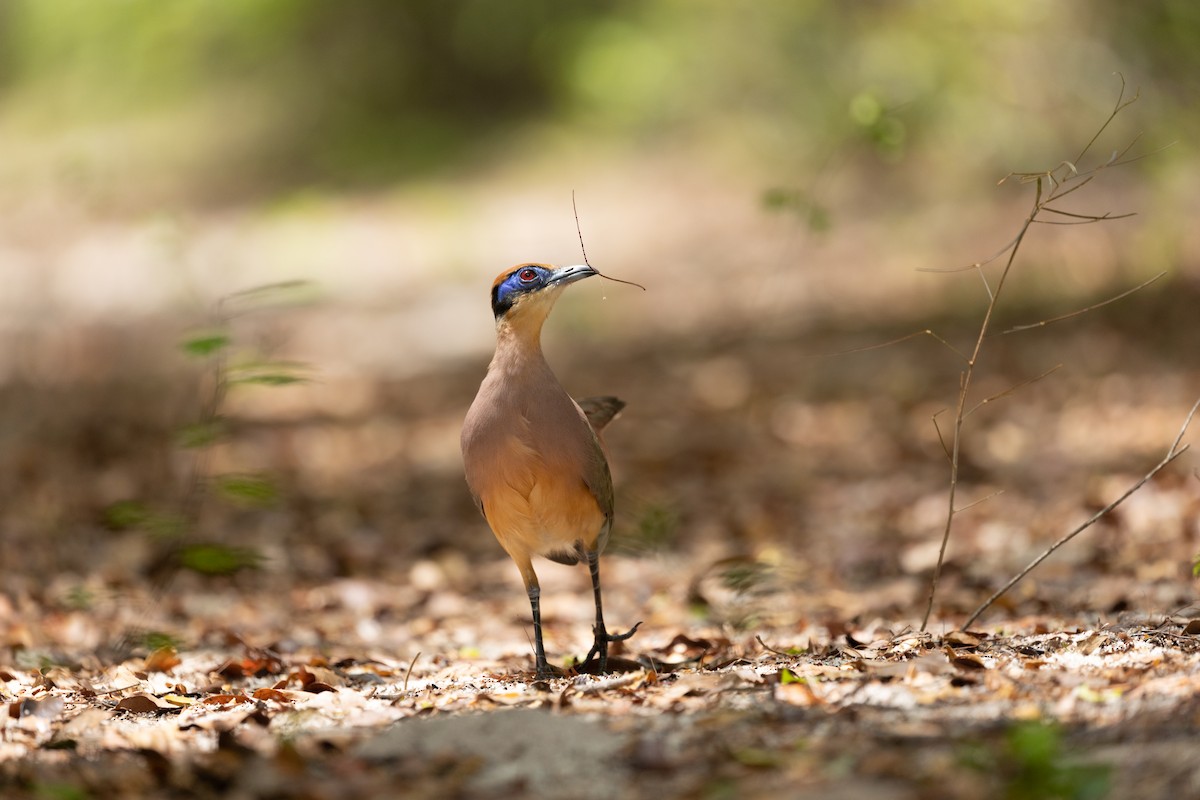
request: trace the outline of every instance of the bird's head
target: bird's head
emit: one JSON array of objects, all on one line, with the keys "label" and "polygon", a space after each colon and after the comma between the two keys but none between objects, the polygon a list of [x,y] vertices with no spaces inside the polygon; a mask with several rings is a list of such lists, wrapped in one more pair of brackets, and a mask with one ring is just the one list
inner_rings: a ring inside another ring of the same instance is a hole
[{"label": "bird's head", "polygon": [[571,283],[598,274],[594,269],[586,265],[576,265],[557,267],[549,264],[525,263],[509,269],[497,277],[493,284],[491,299],[493,312],[497,320],[515,321],[519,319],[540,322],[545,319],[563,288]]}]

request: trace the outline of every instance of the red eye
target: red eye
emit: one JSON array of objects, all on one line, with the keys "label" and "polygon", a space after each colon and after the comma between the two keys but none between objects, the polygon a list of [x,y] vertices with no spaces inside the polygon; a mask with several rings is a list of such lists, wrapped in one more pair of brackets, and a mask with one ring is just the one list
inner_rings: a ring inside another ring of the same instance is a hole
[{"label": "red eye", "polygon": [[525,283],[530,283],[537,279],[538,275],[537,271],[532,268],[523,268],[518,274],[519,280]]}]

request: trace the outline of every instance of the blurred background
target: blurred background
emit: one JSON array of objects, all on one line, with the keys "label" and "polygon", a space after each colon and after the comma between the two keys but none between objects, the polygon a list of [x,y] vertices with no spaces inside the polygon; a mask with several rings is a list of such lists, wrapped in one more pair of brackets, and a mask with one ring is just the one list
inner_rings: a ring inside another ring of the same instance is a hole
[{"label": "blurred background", "polygon": [[[927,336],[882,350],[818,358],[932,328],[958,348],[969,348],[987,299],[976,273],[927,274],[985,259],[1014,236],[1033,199],[1032,187],[1000,179],[1011,171],[1044,171],[1078,155],[1124,95],[1141,97],[1105,130],[1080,169],[1126,147],[1152,156],[1106,174],[1063,204],[1076,213],[1138,214],[1096,226],[1034,227],[1001,303],[998,329],[1066,314],[1167,273],[1135,295],[1078,319],[989,342],[979,377],[980,399],[1061,363],[1064,369],[972,419],[964,466],[966,497],[1006,488],[1006,500],[961,520],[964,542],[951,548],[951,586],[988,587],[1165,450],[1198,389],[1200,6],[1192,2],[681,2],[677,0],[396,2],[291,0],[0,0],[0,553],[10,594],[66,602],[140,583],[175,564],[248,586],[364,575],[467,586],[470,565],[504,561],[464,491],[457,431],[490,355],[493,327],[486,294],[493,276],[518,261],[580,262],[572,196],[591,264],[648,290],[591,280],[565,296],[545,332],[549,359],[572,394],[620,394],[630,405],[609,436],[618,486],[617,554],[686,565],[698,604],[711,566],[744,579],[770,567],[775,578],[811,590],[898,586],[887,602],[907,614],[935,552],[948,474],[930,417],[953,402],[961,362]],[[1194,461],[1166,484],[1172,515],[1156,500],[1080,547],[1069,568],[1185,582],[1196,544]],[[494,580],[521,603],[514,569],[502,563]]]}]

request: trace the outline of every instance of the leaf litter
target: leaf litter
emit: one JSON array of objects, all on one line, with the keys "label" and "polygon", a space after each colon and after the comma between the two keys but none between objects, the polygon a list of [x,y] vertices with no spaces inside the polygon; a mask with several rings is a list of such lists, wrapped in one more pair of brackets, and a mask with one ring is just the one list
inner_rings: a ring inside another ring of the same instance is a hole
[{"label": "leaf litter", "polygon": [[[814,374],[794,341],[759,341],[730,357],[711,341],[640,354],[591,352],[565,381],[585,384],[588,374],[627,375],[633,417],[611,431],[621,516],[603,564],[607,615],[615,625],[646,620],[637,637],[614,647],[614,675],[569,675],[590,642],[591,599],[584,573],[548,565],[542,582],[548,648],[567,677],[532,680],[527,600],[464,496],[456,461],[457,405],[477,384],[477,370],[370,386],[380,407],[358,419],[308,410],[298,401],[245,402],[224,420],[232,436],[255,444],[217,450],[214,471],[282,475],[275,503],[206,507],[202,525],[225,543],[253,544],[264,558],[234,575],[179,574],[160,592],[145,579],[158,536],[95,521],[126,495],[106,487],[132,485],[161,496],[165,470],[145,452],[176,445],[169,423],[156,434],[133,427],[159,399],[130,386],[97,387],[85,404],[72,395],[27,402],[37,430],[59,432],[2,458],[15,483],[0,483],[7,575],[0,602],[0,780],[5,796],[368,796],[491,797],[522,791],[568,797],[612,796],[963,797],[1060,796],[1185,797],[1200,781],[1193,750],[1200,723],[1200,631],[1191,562],[1200,541],[1200,494],[1189,466],[1159,476],[1110,517],[1041,567],[968,632],[953,627],[1033,551],[1107,502],[1172,435],[1194,374],[1161,382],[1153,400],[1138,401],[1138,375],[1089,382],[1068,376],[1029,388],[998,417],[984,412],[963,480],[970,499],[1006,492],[966,512],[948,556],[932,635],[916,634],[944,477],[926,398],[904,398],[899,376],[929,377],[919,358],[892,350],[865,375]],[[1133,345],[1085,333],[1064,343],[1086,365],[1099,339],[1124,349],[1108,359],[1169,371]],[[93,453],[110,428],[146,437],[128,451]],[[32,523],[87,533],[63,544]],[[63,419],[55,429],[38,411],[51,405]],[[266,465],[237,460],[265,453],[278,459]],[[101,480],[80,464],[105,463]],[[1029,353],[1015,352],[1014,379]]]}]

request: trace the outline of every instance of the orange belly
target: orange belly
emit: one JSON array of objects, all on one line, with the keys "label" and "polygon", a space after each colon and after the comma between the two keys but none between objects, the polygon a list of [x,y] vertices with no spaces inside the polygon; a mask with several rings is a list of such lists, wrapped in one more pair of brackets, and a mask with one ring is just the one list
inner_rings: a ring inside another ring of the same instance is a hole
[{"label": "orange belly", "polygon": [[505,458],[499,459],[479,492],[487,521],[500,543],[510,555],[544,555],[573,549],[578,542],[586,548],[594,548],[606,519],[596,499],[581,478],[568,472],[547,467],[537,454],[523,447],[514,437]]}]

